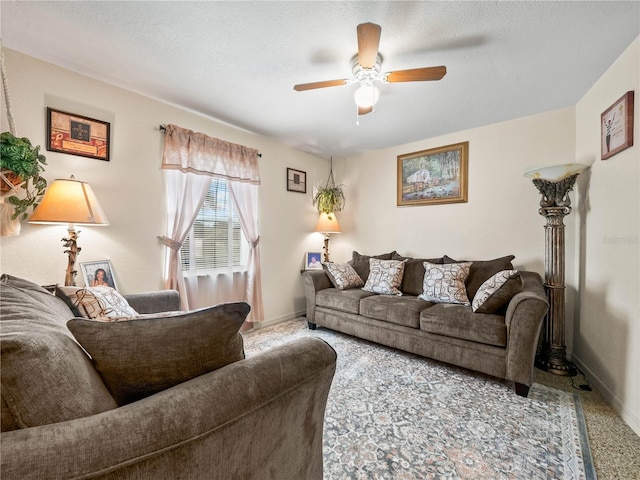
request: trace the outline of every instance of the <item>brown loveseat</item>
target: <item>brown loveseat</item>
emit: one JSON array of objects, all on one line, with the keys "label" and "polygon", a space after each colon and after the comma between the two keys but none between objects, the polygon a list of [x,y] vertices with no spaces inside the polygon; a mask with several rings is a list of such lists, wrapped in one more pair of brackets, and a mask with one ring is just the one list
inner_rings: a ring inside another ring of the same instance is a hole
[{"label": "brown loveseat", "polygon": [[[526,397],[533,380],[534,359],[543,319],[548,309],[548,303],[540,276],[536,272],[516,271],[506,285],[512,287],[508,293],[502,288],[489,297],[484,305],[494,305],[491,309],[481,307],[474,312],[471,304],[453,303],[457,299],[432,301],[421,300],[425,284],[425,263],[438,274],[438,268],[447,268],[462,263],[447,257],[428,259],[406,258],[394,252],[372,257],[353,252],[353,258],[348,264],[363,282],[350,281],[351,269],[341,278],[345,265],[323,265],[323,271],[313,270],[305,271],[303,276],[307,305],[306,315],[309,327],[315,329],[317,325],[413,353],[515,382],[516,393]],[[463,288],[470,303],[476,297],[483,298],[482,292],[491,291],[481,287],[502,272],[514,272],[512,263],[513,255],[488,261],[467,262]],[[402,262],[401,281],[397,287],[401,295],[383,294],[363,290],[363,283],[367,284],[372,261],[389,268]]]},{"label": "brown loveseat", "polygon": [[329,389],[335,371],[336,355],[332,348],[319,339],[298,340],[245,360],[239,329],[250,309],[245,303],[227,304],[191,312],[157,314],[157,310],[175,310],[180,307],[177,291],[125,297],[136,313],[154,314],[115,323],[75,318],[66,302],[31,282],[4,274],[0,280],[1,409],[1,474],[3,480],[86,479],[243,479],[321,479],[323,418]]}]

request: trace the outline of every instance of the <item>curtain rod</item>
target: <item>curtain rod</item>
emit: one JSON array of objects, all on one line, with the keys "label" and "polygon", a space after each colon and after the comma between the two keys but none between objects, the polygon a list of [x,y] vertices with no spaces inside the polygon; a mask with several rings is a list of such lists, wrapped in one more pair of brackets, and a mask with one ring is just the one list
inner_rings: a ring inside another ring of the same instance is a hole
[{"label": "curtain rod", "polygon": [[[165,131],[166,130],[166,126],[162,124],[159,127],[159,128],[161,131]],[[262,156],[262,154],[261,153],[257,153],[257,156],[261,158]]]}]

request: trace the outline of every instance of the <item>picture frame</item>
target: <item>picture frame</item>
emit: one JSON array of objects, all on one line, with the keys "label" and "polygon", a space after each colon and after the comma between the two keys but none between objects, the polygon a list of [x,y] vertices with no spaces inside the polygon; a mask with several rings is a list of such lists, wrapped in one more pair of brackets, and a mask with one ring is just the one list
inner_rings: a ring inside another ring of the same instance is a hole
[{"label": "picture frame", "polygon": [[321,252],[305,252],[305,270],[322,270],[322,264],[321,260],[322,256]]},{"label": "picture frame", "polygon": [[110,161],[110,123],[71,113],[56,110],[47,106],[47,150],[106,161]]},{"label": "picture frame", "polygon": [[291,191],[306,194],[307,190],[306,172],[290,168],[287,168],[287,191]]},{"label": "picture frame", "polygon": [[397,206],[411,206],[432,205],[456,203],[466,203],[468,194],[468,159],[469,141],[454,144],[397,156]]},{"label": "picture frame", "polygon": [[628,91],[601,114],[601,160],[605,160],[630,147],[633,146],[634,99],[634,91]]},{"label": "picture frame", "polygon": [[[99,286],[108,286],[118,291],[113,268],[110,261],[111,260],[97,260],[99,261],[85,262],[81,262],[80,265],[84,281],[86,287]],[[100,271],[104,271],[104,283],[97,283],[95,277],[99,275]]]}]

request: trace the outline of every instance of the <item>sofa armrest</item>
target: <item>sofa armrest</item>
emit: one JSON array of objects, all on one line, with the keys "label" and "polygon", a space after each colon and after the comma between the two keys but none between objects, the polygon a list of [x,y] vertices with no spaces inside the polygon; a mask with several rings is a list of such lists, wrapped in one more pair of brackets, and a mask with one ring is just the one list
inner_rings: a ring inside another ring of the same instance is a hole
[{"label": "sofa armrest", "polygon": [[180,297],[178,291],[174,290],[163,290],[154,292],[146,293],[125,295],[125,298],[132,308],[141,314],[147,314],[172,311],[177,311],[181,310]]},{"label": "sofa armrest", "polygon": [[315,323],[316,295],[317,292],[324,289],[333,287],[333,285],[327,274],[324,270],[307,270],[302,273],[304,287],[306,298],[306,317],[308,322],[312,324]]},{"label": "sofa armrest", "polygon": [[522,291],[513,297],[508,306],[505,318],[508,333],[506,379],[529,386],[533,383],[534,362],[540,333],[544,318],[549,306],[540,275],[534,272],[522,271],[523,287]]},{"label": "sofa armrest", "polygon": [[101,478],[106,479],[231,479],[301,478],[322,480],[322,434],[326,402],[336,363],[336,352],[320,338],[306,338],[297,340],[198,377],[144,399],[107,412],[76,420],[2,433],[2,480]]}]

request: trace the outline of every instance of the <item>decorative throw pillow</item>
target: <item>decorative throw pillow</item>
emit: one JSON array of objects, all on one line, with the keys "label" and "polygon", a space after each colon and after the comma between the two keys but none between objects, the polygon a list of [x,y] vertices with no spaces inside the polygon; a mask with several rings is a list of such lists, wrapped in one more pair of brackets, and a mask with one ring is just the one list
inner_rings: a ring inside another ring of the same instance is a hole
[{"label": "decorative throw pillow", "polygon": [[[497,273],[503,270],[510,270],[514,268],[512,262],[516,256],[509,255],[504,257],[483,261],[473,261],[465,284],[468,298],[472,300],[475,296],[478,289],[485,281]],[[453,263],[461,263],[445,255],[444,260],[444,264]]]},{"label": "decorative throw pillow", "polygon": [[323,268],[326,272],[335,288],[339,290],[362,287],[364,282],[352,267],[348,263],[340,264],[330,262],[322,263]]},{"label": "decorative throw pillow", "polygon": [[425,273],[424,265],[424,261],[435,264],[443,264],[444,260],[443,257],[430,259],[405,257],[393,252],[392,260],[407,260],[405,266],[402,284],[400,290],[407,295],[419,296],[423,291],[423,281]]},{"label": "decorative throw pillow", "polygon": [[367,282],[366,281],[369,275],[370,269],[370,264],[369,260],[372,258],[384,260],[388,260],[392,259],[393,252],[386,254],[382,254],[374,256],[362,255],[356,251],[352,251],[352,259],[350,262],[351,265],[363,281]]},{"label": "decorative throw pillow", "polygon": [[125,298],[114,289],[110,287],[86,287],[56,286],[56,295],[62,297],[74,311],[74,315],[77,311],[82,317],[102,321],[112,321],[112,319],[119,317],[129,317],[138,315],[137,311],[130,307]]},{"label": "decorative throw pillow", "polygon": [[467,262],[444,264],[435,264],[428,262],[424,262],[425,274],[423,284],[423,292],[418,298],[435,303],[453,303],[457,304],[470,305],[465,286],[465,281],[469,273],[471,262]]},{"label": "decorative throw pillow", "polygon": [[363,290],[374,293],[380,294],[401,296],[402,292],[399,290],[402,280],[406,261],[388,260],[382,260],[370,258],[370,272]]},{"label": "decorative throw pillow", "polygon": [[68,321],[67,326],[81,345],[91,356],[98,372],[119,406],[135,401],[244,358],[243,340],[239,330],[250,310],[249,304],[242,302],[222,304],[188,312],[176,312],[157,316],[147,315],[142,318],[110,323],[77,318]]},{"label": "decorative throw pillow", "polygon": [[487,280],[481,285],[473,299],[472,306],[473,311],[477,313],[495,313],[510,301],[512,297],[522,289],[522,280],[520,274],[517,270],[504,270],[497,273]]}]

